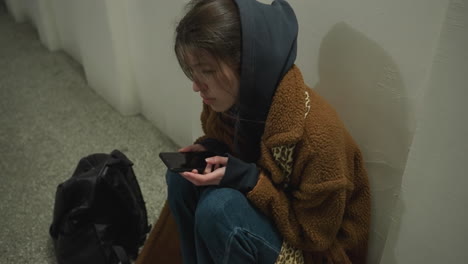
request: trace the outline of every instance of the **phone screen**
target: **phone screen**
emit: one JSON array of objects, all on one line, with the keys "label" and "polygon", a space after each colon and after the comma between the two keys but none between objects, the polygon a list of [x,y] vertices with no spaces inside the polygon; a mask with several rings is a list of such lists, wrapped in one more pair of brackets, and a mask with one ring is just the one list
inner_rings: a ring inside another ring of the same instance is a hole
[{"label": "phone screen", "polygon": [[211,152],[161,152],[159,155],[161,159],[168,168],[170,170],[176,172],[192,171],[193,169],[197,169],[201,174],[206,167],[206,163],[205,159],[209,157],[215,156],[215,154]]}]

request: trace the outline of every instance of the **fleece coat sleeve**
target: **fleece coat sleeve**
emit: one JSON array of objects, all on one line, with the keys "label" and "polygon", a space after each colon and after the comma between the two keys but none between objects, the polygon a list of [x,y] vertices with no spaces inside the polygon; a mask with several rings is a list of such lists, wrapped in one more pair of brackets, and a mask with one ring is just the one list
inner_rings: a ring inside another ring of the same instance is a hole
[{"label": "fleece coat sleeve", "polygon": [[[266,214],[273,218],[285,240],[295,247],[307,251],[324,251],[330,248],[334,241],[341,226],[346,204],[347,193],[354,187],[344,174],[344,164],[331,153],[318,157],[311,157],[303,172],[302,179],[297,187],[288,189],[275,185],[267,175],[268,171],[262,171],[257,184],[253,190],[246,195],[249,199]],[[320,160],[323,164],[317,164],[316,160]],[[326,166],[320,170],[319,166]]]}]

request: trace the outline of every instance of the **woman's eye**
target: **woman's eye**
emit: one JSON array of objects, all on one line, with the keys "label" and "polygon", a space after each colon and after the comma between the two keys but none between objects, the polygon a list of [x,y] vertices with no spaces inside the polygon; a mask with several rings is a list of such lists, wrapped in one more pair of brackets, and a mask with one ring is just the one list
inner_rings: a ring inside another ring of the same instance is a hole
[{"label": "woman's eye", "polygon": [[216,71],[212,70],[203,70],[202,73],[208,75],[212,74]]}]

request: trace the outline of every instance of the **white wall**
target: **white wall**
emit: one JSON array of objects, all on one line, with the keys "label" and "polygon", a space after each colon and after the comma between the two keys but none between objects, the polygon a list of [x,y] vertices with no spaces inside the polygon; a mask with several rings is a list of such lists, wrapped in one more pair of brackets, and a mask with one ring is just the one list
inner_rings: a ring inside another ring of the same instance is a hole
[{"label": "white wall", "polygon": [[[78,12],[75,12],[78,2],[74,0],[51,0],[49,4],[53,14],[49,19],[54,21],[55,28],[55,32],[57,41],[56,45],[50,46],[45,43],[48,48],[52,50],[60,49],[63,50],[81,64],[83,64],[83,61],[81,53],[77,31],[80,24],[79,22]],[[51,35],[54,33],[50,33]]]},{"label": "white wall", "polygon": [[192,143],[195,137],[200,134],[200,116],[201,102],[197,96],[191,89],[191,84],[179,68],[173,49],[174,32],[177,20],[182,14],[184,3],[180,1],[166,1],[163,6],[160,1],[127,0],[127,9],[129,21],[129,35],[131,55],[131,59],[134,69],[140,103],[143,115],[156,124],[158,128],[168,135],[179,145],[184,146]]},{"label": "white wall", "polygon": [[369,263],[378,263],[385,244],[388,230],[393,216],[392,212],[401,183],[416,124],[416,113],[431,69],[433,54],[439,38],[439,34],[446,10],[447,1],[435,0],[418,0],[376,1],[372,0],[352,1],[290,1],[297,14],[299,23],[298,64],[302,70],[307,82],[333,104],[363,151],[370,179],[372,195],[372,226],[370,245]]},{"label": "white wall", "polygon": [[121,25],[127,25],[126,18],[119,15],[125,12],[123,4],[124,0],[118,1],[103,0],[99,1],[91,0],[82,0],[78,1],[66,0],[66,2],[58,0],[7,0],[7,7],[18,22],[29,20],[37,27],[41,39],[50,50],[63,49],[83,65],[87,81],[92,88],[123,114],[128,115],[140,112],[140,105],[137,98],[135,83],[130,65],[130,52],[128,48],[128,31]]},{"label": "white wall", "polygon": [[191,85],[179,68],[173,50],[173,34],[177,19],[181,15],[185,1],[168,1],[162,5],[159,1],[136,0],[79,0],[8,0],[7,5],[10,11],[18,22],[29,20],[37,27],[44,44],[51,50],[62,49],[83,65],[88,83],[93,89],[124,115],[130,115],[140,113],[153,122],[179,145],[188,145],[201,134],[199,112],[201,108],[201,102],[191,90]]},{"label": "white wall", "polygon": [[382,263],[466,263],[468,259],[468,226],[466,220],[468,216],[468,193],[466,189],[468,182],[466,165],[468,164],[468,144],[466,138],[468,134],[468,121],[466,108],[468,96],[467,84],[468,80],[468,1],[460,0],[451,0],[447,11],[436,53],[432,60],[433,64],[428,85],[426,89],[418,124],[404,175],[396,213],[382,259]]},{"label": "white wall", "polygon": [[127,42],[127,32],[122,26],[121,22],[126,23],[126,18],[119,15],[119,8],[122,8],[119,1],[106,1],[83,0],[74,3],[76,34],[84,68],[89,85],[108,101],[113,106],[126,115],[139,113],[140,109],[137,99],[135,85],[131,73],[132,69],[129,63],[129,52]]},{"label": "white wall", "polygon": [[[450,55],[438,55],[453,47],[466,33],[466,19],[453,19],[454,15],[466,15],[466,1],[432,0],[402,0],[386,1],[364,0],[290,0],[299,20],[298,63],[307,82],[334,105],[363,151],[370,178],[373,198],[371,243],[368,263],[379,263],[384,249],[384,263],[411,263],[411,249],[429,249],[436,244],[417,247],[415,242],[426,242],[427,238],[421,235],[408,239],[414,229],[423,230],[418,220],[432,215],[435,211],[420,212],[413,202],[427,194],[425,190],[409,184],[424,180],[425,173],[438,171],[439,165],[446,167],[451,163],[438,164],[430,150],[421,146],[430,140],[435,140],[431,131],[437,127],[429,122],[443,122],[443,116],[432,117],[428,111],[442,107],[449,107],[448,101],[437,105],[433,100],[441,96],[452,96],[454,100],[462,98],[461,84],[465,81],[453,68],[466,68],[467,64],[450,57],[467,53],[459,45]],[[174,30],[186,1],[110,0],[7,0],[7,6],[18,21],[30,20],[38,29],[41,40],[50,50],[63,49],[83,65],[89,84],[113,106],[123,114],[141,113],[180,145],[188,145],[201,134],[199,116],[202,102],[191,90],[191,85],[179,68],[173,50]],[[453,196],[444,196],[449,201],[456,201],[448,210],[448,220],[459,216],[454,209],[461,205],[461,192]],[[450,82],[458,80],[451,89],[438,89],[439,94],[433,92],[435,83]],[[462,145],[442,150],[461,159]],[[464,126],[456,133],[447,129],[444,135],[460,141]],[[447,220],[454,227],[446,234],[451,234],[463,227]],[[394,207],[403,181],[403,189],[398,208]],[[428,188],[430,195],[438,195],[440,190]],[[433,177],[432,188],[443,178]],[[391,235],[386,245],[388,229],[393,222]],[[453,166],[454,180],[461,175]],[[442,256],[450,254],[447,246]],[[435,228],[431,220],[426,227]],[[425,164],[426,159],[431,161],[432,167]],[[436,205],[442,209],[445,201]],[[455,260],[461,254],[452,254]],[[405,214],[409,207],[412,214]]]}]

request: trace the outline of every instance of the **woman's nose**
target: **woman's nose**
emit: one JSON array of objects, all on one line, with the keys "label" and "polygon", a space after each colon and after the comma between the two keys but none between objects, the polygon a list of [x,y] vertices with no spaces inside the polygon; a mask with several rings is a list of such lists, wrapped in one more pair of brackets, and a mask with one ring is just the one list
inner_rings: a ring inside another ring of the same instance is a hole
[{"label": "woman's nose", "polygon": [[199,92],[203,90],[205,90],[205,86],[203,84],[195,82],[193,82],[193,84],[192,88],[194,92]]},{"label": "woman's nose", "polygon": [[192,88],[194,92],[199,92],[200,90],[197,84],[195,83],[197,82],[193,82]]}]

